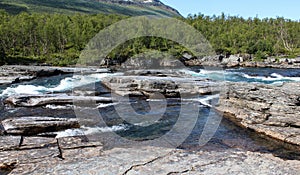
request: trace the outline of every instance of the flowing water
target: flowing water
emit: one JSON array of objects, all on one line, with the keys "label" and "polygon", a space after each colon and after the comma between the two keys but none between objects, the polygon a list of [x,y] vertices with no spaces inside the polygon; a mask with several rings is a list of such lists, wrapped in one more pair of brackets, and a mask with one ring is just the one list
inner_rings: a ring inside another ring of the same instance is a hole
[{"label": "flowing water", "polygon": [[[218,98],[218,95],[212,96],[203,96],[186,99],[178,99],[174,98],[163,101],[156,100],[155,103],[158,104],[155,111],[151,110],[149,103],[151,100],[141,97],[131,97],[129,102],[125,103],[121,102],[116,102],[112,104],[97,104],[97,109],[100,113],[107,126],[99,126],[93,127],[81,126],[87,133],[101,133],[114,132],[119,136],[131,140],[144,141],[158,138],[168,133],[174,126],[178,120],[183,103],[191,103],[199,107],[199,111],[198,118],[189,135],[179,147],[189,149],[198,149],[199,138],[207,121],[212,118],[217,121],[221,120],[221,122],[212,138],[205,147],[208,149],[231,148],[233,147],[251,151],[270,152],[277,156],[289,159],[300,159],[300,154],[293,150],[291,146],[270,139],[259,137],[254,133],[238,127],[218,114],[213,109],[209,107],[210,102]],[[108,76],[122,75],[122,73],[116,73],[112,74],[70,75],[35,79],[35,80],[12,85],[8,87],[4,86],[0,87],[0,98],[4,98],[11,95],[22,94],[71,93],[74,88],[83,87],[95,83],[96,87],[95,90],[104,96],[110,96],[109,91],[101,85],[101,78]],[[300,69],[271,69],[245,68],[221,70],[213,69],[200,69],[198,66],[183,70],[178,70],[196,77],[202,77],[222,81],[260,83],[276,85],[286,82],[291,82],[300,81]],[[74,111],[75,105],[48,105],[40,107],[28,108],[22,108],[4,107],[2,104],[1,109],[0,119],[21,116],[35,116],[76,117]],[[155,120],[129,120],[135,122],[129,122],[123,119],[132,117],[132,108],[136,114],[147,114],[154,117],[162,113],[162,116]],[[74,135],[80,134],[81,130],[70,130],[58,134],[59,136]],[[82,107],[81,112],[88,113],[92,111],[89,108]]]}]

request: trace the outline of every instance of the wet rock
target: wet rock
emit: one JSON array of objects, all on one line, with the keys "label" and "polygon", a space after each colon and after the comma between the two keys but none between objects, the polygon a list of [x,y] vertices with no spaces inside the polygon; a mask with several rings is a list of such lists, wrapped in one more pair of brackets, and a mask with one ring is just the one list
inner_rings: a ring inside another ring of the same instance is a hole
[{"label": "wet rock", "polygon": [[72,128],[78,128],[80,127],[78,121],[75,119],[56,118],[50,117],[40,117],[36,116],[38,117],[29,117],[11,118],[4,120],[1,122],[7,134],[18,135],[35,135],[41,133],[52,132],[59,131]]},{"label": "wet rock", "polygon": [[219,104],[216,109],[224,113],[224,116],[235,122],[239,125],[279,140],[300,146],[299,138],[300,136],[300,107],[299,103],[300,89],[300,83],[286,83],[282,86],[277,86],[240,83],[228,83],[225,95],[221,95]]},{"label": "wet rock", "polygon": [[104,97],[88,96],[72,96],[57,94],[47,94],[43,95],[21,95],[11,96],[5,99],[4,102],[12,105],[22,107],[26,107],[43,106],[49,104],[71,104],[76,103],[87,102],[91,101],[98,102],[107,103],[112,102],[111,98]]}]

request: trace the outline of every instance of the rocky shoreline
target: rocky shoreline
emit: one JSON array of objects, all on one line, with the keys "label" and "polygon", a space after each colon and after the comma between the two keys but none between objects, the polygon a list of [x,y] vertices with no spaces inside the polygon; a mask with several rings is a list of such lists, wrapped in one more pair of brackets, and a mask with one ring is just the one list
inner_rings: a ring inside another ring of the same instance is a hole
[{"label": "rocky shoreline", "polygon": [[[211,143],[201,148],[187,149],[173,149],[166,147],[134,147],[136,146],[107,148],[101,142],[90,140],[84,136],[66,136],[58,137],[54,132],[80,128],[79,124],[76,118],[61,118],[37,116],[9,117],[1,121],[0,150],[0,174],[49,174],[78,173],[91,174],[96,173],[111,174],[220,174],[252,173],[257,174],[297,174],[300,170],[300,160],[284,160],[269,153],[253,152],[230,146],[218,147]],[[155,99],[157,91],[168,98],[177,98],[184,94],[185,98],[196,94],[205,95],[220,93],[219,103],[214,108],[230,120],[238,125],[264,135],[295,146],[296,150],[300,150],[300,83],[285,83],[280,86],[244,83],[221,83],[202,78],[197,78],[181,73],[169,71],[141,70],[143,71],[129,71],[122,75],[102,78],[102,84],[118,95],[142,96]],[[6,107],[30,109],[36,107],[58,104],[63,105],[70,105],[75,98],[82,103],[88,101],[109,104],[115,101],[110,97],[80,96],[73,96],[66,94],[46,94],[44,95],[29,95],[11,96],[4,101]],[[109,72],[105,69],[86,69],[86,73]],[[74,69],[63,68],[60,73],[73,73]],[[25,76],[14,69],[10,69],[17,75]],[[50,69],[51,72],[59,69]],[[9,69],[6,67],[1,70]],[[41,70],[36,68],[29,69]]]},{"label": "rocky shoreline", "polygon": [[229,118],[232,121],[241,126],[267,136],[280,140],[280,141],[300,146],[300,83],[286,83],[280,87],[276,86],[242,83],[230,83],[226,85],[226,90],[225,94],[220,96],[219,105],[215,108],[223,113],[225,117]]},{"label": "rocky shoreline", "polygon": [[300,67],[300,57],[294,58],[293,59],[289,58],[274,58],[270,57],[265,60],[261,61],[256,61],[252,60],[250,55],[230,55],[226,57],[222,55],[211,56],[207,56],[202,58],[196,58],[196,59],[192,57],[187,55],[186,58],[183,58],[185,65],[190,66],[199,66],[220,67],[226,68],[243,67],[249,67],[266,68],[270,68],[291,69],[299,69]]},{"label": "rocky shoreline", "polygon": [[154,78],[150,76],[140,76],[136,77],[130,76],[117,76],[113,77],[107,77],[102,80],[102,83],[119,95],[142,95],[151,96],[152,93],[158,92],[168,97],[176,97],[186,93],[203,95],[220,93],[220,100],[218,104],[215,108],[225,116],[239,125],[287,143],[289,143],[300,146],[300,90],[300,83],[286,83],[281,86],[276,86],[260,84],[240,83],[222,83],[212,82],[204,79],[186,78],[180,78],[158,77]]}]

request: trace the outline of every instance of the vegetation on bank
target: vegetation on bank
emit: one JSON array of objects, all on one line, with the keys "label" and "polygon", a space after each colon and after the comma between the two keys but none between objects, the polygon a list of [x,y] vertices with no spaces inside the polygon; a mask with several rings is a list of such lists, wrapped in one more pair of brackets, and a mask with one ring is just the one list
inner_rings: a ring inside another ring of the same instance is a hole
[{"label": "vegetation on bank", "polygon": [[22,12],[35,13],[54,13],[67,14],[71,15],[76,13],[85,14],[100,14],[98,13],[107,14],[114,14],[134,16],[141,15],[150,15],[169,16],[171,17],[176,16],[181,16],[176,12],[171,9],[167,9],[167,6],[161,5],[141,4],[130,2],[123,2],[123,4],[116,2],[114,3],[108,0],[42,0],[0,0],[0,8],[8,12],[8,13],[16,15]]},{"label": "vegetation on bank", "polygon": [[245,19],[241,17],[233,16],[227,16],[223,15],[210,17],[199,14],[200,15],[189,16],[185,21],[200,31],[209,41],[218,54],[222,54],[226,55],[231,54],[252,54],[258,60],[264,59],[269,56],[274,56],[287,55],[291,57],[294,57],[300,54],[300,21],[294,21],[280,17],[275,19],[271,18],[259,19],[258,17]]},{"label": "vegetation on bank", "polygon": [[[8,14],[4,11],[0,11],[0,64],[9,64],[37,62],[44,63],[44,62],[56,65],[64,65],[75,64],[81,52],[89,41],[92,38],[101,30],[110,25],[123,19],[128,18],[127,16],[113,14],[109,15],[99,14],[89,15],[83,14],[67,15],[69,14],[23,13],[15,15]],[[199,14],[180,19],[196,28],[206,37],[218,54],[222,54],[226,55],[233,54],[251,54],[258,60],[264,59],[269,56],[289,55],[290,57],[294,57],[300,54],[300,22],[282,18],[270,19],[264,19],[252,18],[246,19],[239,17],[223,15],[210,17]],[[154,37],[145,37],[130,41],[115,49],[107,57],[111,59],[125,59],[134,55],[145,51],[149,49],[154,49],[166,52],[178,58],[187,50],[176,43],[165,39]]]}]

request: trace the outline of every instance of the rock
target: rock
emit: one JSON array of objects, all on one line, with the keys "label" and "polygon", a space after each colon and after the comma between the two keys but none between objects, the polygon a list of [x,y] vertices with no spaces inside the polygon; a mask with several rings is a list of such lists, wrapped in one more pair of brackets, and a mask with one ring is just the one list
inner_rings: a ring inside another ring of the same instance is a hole
[{"label": "rock", "polygon": [[174,68],[179,67],[177,68],[183,67],[183,63],[181,61],[177,60],[163,59],[162,59],[160,63],[160,66],[165,67],[172,67]]},{"label": "rock", "polygon": [[94,141],[90,142],[87,137],[81,136],[83,137],[70,137],[58,138],[59,147],[61,150],[61,154],[62,158],[71,160],[85,158],[96,157],[101,155],[101,151],[103,148],[103,144],[100,142]]},{"label": "rock", "polygon": [[285,63],[290,61],[286,58],[280,58],[279,61],[279,63]]},{"label": "rock", "polygon": [[10,150],[18,148],[21,142],[21,137],[19,136],[0,136],[0,151],[6,150]]},{"label": "rock", "polygon": [[145,70],[131,70],[124,72],[124,75],[127,76],[148,76],[165,77],[180,77],[184,78],[188,77],[191,78],[192,76],[183,72],[179,71],[176,71],[168,69],[161,69],[163,70],[157,69],[147,69]]},{"label": "rock", "polygon": [[294,64],[299,64],[300,62],[300,57],[298,57],[294,59]]},{"label": "rock", "polygon": [[78,121],[75,119],[56,118],[50,117],[42,117],[36,116],[38,117],[29,117],[11,118],[4,120],[1,122],[7,134],[18,135],[27,135],[25,136],[32,135],[36,135],[40,133],[51,132],[59,131],[72,128],[78,128],[80,127]]},{"label": "rock", "polygon": [[227,58],[223,58],[222,62],[223,64],[227,64],[231,62],[242,62],[242,58],[239,57],[234,55],[231,55]]},{"label": "rock", "polygon": [[226,67],[230,68],[237,67],[240,65],[238,61],[234,61],[232,62],[228,62],[226,66]]},{"label": "rock", "polygon": [[241,64],[241,66],[246,67],[256,67],[256,63],[254,62],[245,62]]},{"label": "rock", "polygon": [[236,55],[230,55],[229,57],[225,58],[221,55],[213,56],[208,56],[201,58],[196,58],[188,60],[183,60],[185,64],[186,65],[190,66],[194,66],[225,67],[238,67],[236,66],[245,67],[252,67],[271,68],[282,68],[280,69],[289,68],[293,69],[291,68],[299,69],[300,67],[300,58],[289,59],[285,58],[280,59],[277,63],[277,59],[270,57],[267,59],[263,61],[259,62],[255,62],[251,60],[252,56],[248,54],[240,54]]},{"label": "rock", "polygon": [[122,68],[126,70],[139,69],[164,69],[169,67],[174,68],[181,68],[185,67],[183,63],[179,60],[175,58],[169,58],[169,55],[157,55],[157,57],[153,57],[153,55],[147,56],[148,55],[143,55],[143,56],[135,58],[131,58],[127,59],[124,63],[120,63]]},{"label": "rock", "polygon": [[225,116],[239,125],[250,129],[281,141],[300,146],[299,138],[300,134],[300,101],[299,97],[300,93],[300,83],[287,83],[280,87],[268,85],[259,85],[243,83],[228,83],[226,91],[220,98],[219,105],[215,108],[222,112]]},{"label": "rock", "polygon": [[148,146],[145,147],[114,148],[110,150],[102,150],[101,155],[97,155],[87,158],[82,157],[78,159],[65,159],[61,161],[55,161],[52,157],[51,162],[42,161],[32,164],[29,162],[16,167],[11,173],[12,174],[24,173],[37,174],[61,174],[67,172],[71,174],[122,174],[126,175],[135,174],[220,174],[221,171],[224,174],[247,174],[251,173],[256,174],[297,174],[300,169],[300,161],[294,160],[283,160],[270,154],[265,154],[234,149],[227,149],[216,151],[189,151],[159,147],[154,147]]},{"label": "rock", "polygon": [[47,94],[43,95],[21,95],[11,96],[5,99],[3,103],[10,104],[16,106],[22,107],[26,107],[43,106],[49,104],[69,104],[87,102],[91,101],[96,102],[108,103],[112,102],[112,99],[107,97],[87,96],[70,96],[62,94]]},{"label": "rock", "polygon": [[220,85],[215,82],[207,81],[206,79],[192,78],[170,77],[143,76],[115,76],[113,77],[106,77],[101,80],[103,84],[114,92],[122,96],[127,95],[144,95],[149,96],[154,93],[160,93],[168,97],[180,97],[180,94],[190,94],[190,95],[194,94],[198,95],[199,94],[210,94],[214,92],[219,91]]},{"label": "rock", "polygon": [[32,137],[27,137],[25,136],[21,139],[23,139],[20,145],[19,150],[28,149],[38,149],[48,147],[55,147],[57,143],[57,140],[55,138],[43,137],[36,137],[38,136]]},{"label": "rock", "polygon": [[276,62],[276,58],[272,57],[268,57],[266,61],[270,63],[275,63]]},{"label": "rock", "polygon": [[182,56],[184,61],[189,60],[191,60],[193,57],[194,56],[188,53],[184,53]]}]

